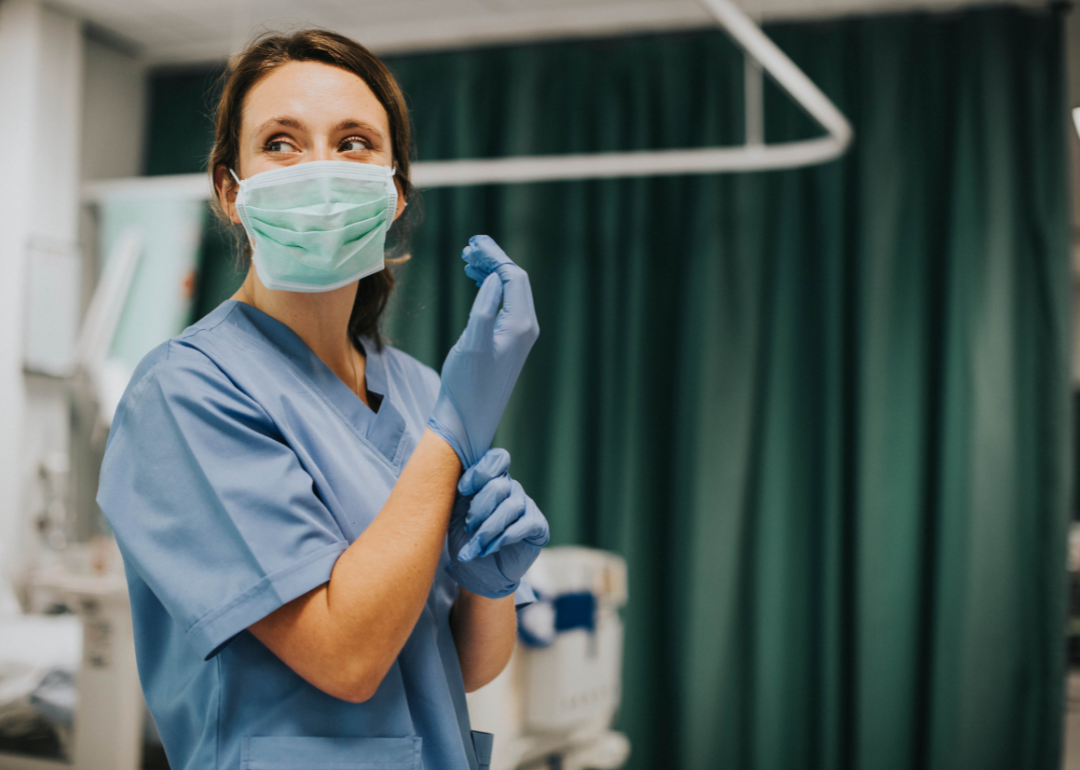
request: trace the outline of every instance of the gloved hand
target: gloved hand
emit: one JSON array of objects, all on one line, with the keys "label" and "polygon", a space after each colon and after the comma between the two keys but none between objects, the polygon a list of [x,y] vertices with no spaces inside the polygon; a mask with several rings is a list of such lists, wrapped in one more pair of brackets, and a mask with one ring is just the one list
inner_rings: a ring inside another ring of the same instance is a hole
[{"label": "gloved hand", "polygon": [[539,333],[528,276],[520,267],[513,263],[491,238],[481,235],[472,238],[462,254],[467,263],[466,273],[481,286],[474,301],[467,327],[447,356],[442,368],[440,393],[428,425],[453,447],[465,469],[475,465],[490,446],[500,419],[525,360]]},{"label": "gloved hand", "polygon": [[446,569],[459,585],[468,590],[489,598],[502,598],[516,591],[519,582],[549,538],[547,521],[534,502],[524,492],[520,484],[509,477],[510,455],[503,449],[493,449],[486,452],[477,464],[467,469],[458,484],[458,491],[448,531],[450,559]]}]

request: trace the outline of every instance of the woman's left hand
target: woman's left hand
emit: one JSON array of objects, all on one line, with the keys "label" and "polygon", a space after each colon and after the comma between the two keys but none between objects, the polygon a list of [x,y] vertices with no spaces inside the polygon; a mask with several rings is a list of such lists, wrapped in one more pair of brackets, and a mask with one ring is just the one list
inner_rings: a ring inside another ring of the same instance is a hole
[{"label": "woman's left hand", "polygon": [[533,500],[526,495],[521,485],[509,477],[510,455],[505,449],[493,449],[486,452],[476,464],[466,470],[460,481],[448,531],[450,558],[447,570],[463,588],[489,598],[501,598],[513,593],[540,550],[550,540],[547,521]]},{"label": "woman's left hand", "polygon": [[490,237],[479,235],[472,238],[463,253],[467,275],[480,283],[481,287],[474,300],[466,328],[447,355],[442,368],[440,390],[427,425],[455,450],[464,468],[478,464],[491,443],[511,394],[539,331],[529,280],[526,272],[512,261]]}]

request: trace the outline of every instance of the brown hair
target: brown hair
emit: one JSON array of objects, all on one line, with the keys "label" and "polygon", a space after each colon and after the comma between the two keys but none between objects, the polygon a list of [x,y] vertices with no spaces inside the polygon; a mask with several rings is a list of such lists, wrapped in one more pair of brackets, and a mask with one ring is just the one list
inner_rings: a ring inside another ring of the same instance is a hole
[{"label": "brown hair", "polygon": [[[385,64],[367,49],[345,36],[325,30],[307,29],[287,34],[271,32],[259,37],[232,60],[224,76],[224,82],[216,113],[215,138],[208,165],[212,185],[217,168],[236,169],[239,161],[240,133],[243,104],[248,93],[262,78],[287,62],[315,61],[338,67],[356,75],[366,83],[387,112],[396,175],[403,196],[410,204],[388,231],[387,261],[392,265],[407,260],[410,236],[417,223],[420,209],[410,179],[410,127],[408,111],[403,94],[392,74]],[[378,322],[394,288],[394,277],[389,268],[360,280],[349,323],[349,334],[369,336],[380,350],[383,344]],[[212,206],[222,222],[230,223],[215,194]],[[249,248],[241,253],[245,269],[249,263],[251,253]]]}]

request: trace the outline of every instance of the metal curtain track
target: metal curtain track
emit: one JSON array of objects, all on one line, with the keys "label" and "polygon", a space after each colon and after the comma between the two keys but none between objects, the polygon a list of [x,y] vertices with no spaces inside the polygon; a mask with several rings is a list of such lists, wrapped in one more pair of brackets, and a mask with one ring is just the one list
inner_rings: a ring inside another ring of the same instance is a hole
[{"label": "metal curtain track", "polygon": [[[671,175],[743,172],[797,168],[830,161],[844,154],[854,135],[848,120],[828,98],[754,22],[730,0],[698,0],[712,13],[722,28],[744,52],[746,141],[743,145],[689,149],[534,156],[418,162],[411,167],[415,185],[422,189],[456,186]],[[84,187],[83,199],[91,202],[120,197],[210,198],[211,190],[205,173],[88,182]],[[764,142],[763,73],[768,73],[828,134],[816,139],[773,144]]]}]

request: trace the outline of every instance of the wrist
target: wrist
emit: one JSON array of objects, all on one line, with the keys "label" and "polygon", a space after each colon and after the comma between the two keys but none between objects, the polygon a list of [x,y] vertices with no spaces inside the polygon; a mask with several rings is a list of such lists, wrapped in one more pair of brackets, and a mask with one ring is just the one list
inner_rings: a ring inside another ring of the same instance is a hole
[{"label": "wrist", "polygon": [[448,468],[452,467],[459,477],[464,469],[458,453],[447,439],[429,425],[425,430],[417,446],[417,450],[422,446],[435,453]]},{"label": "wrist", "polygon": [[498,601],[514,596],[521,580],[508,580],[494,564],[494,554],[479,561],[459,562],[452,558],[445,566],[446,571],[458,585],[461,591],[488,601]]},{"label": "wrist", "polygon": [[463,587],[459,587],[459,594],[455,604],[460,607],[462,611],[468,611],[477,610],[482,611],[496,608],[505,604],[514,602],[514,593],[497,598],[490,598],[481,594],[471,591]]},{"label": "wrist", "polygon": [[456,454],[463,468],[467,468],[475,462],[469,457],[468,436],[463,421],[452,400],[447,394],[441,393],[434,410],[427,423],[427,429],[442,438]]}]

